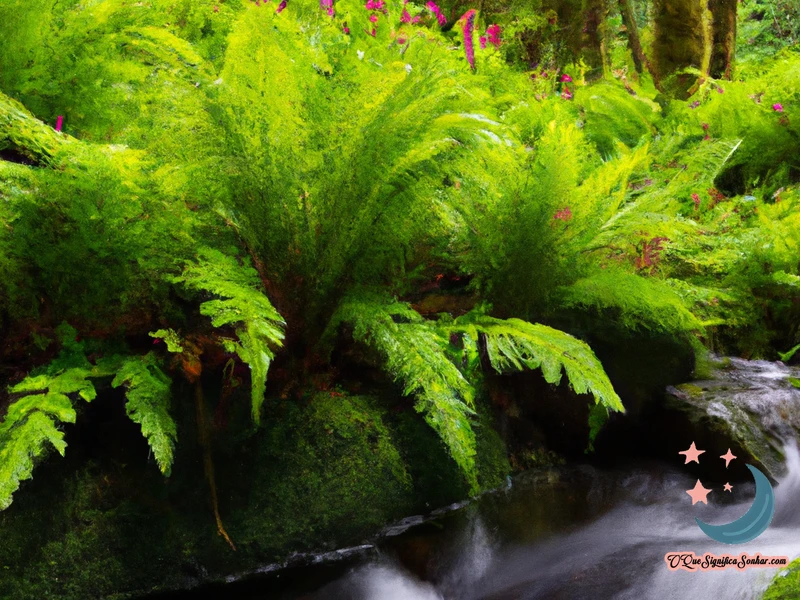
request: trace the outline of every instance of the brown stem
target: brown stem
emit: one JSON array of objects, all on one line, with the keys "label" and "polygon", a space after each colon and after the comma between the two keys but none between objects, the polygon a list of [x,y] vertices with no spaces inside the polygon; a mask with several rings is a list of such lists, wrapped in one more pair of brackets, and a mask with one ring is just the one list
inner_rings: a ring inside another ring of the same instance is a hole
[{"label": "brown stem", "polygon": [[199,379],[194,383],[195,389],[196,421],[197,421],[199,441],[203,452],[204,466],[205,475],[209,485],[213,510],[219,534],[223,537],[232,549],[236,552],[236,548],[225,529],[222,522],[219,510],[218,499],[215,481],[214,466],[211,453],[210,438],[210,433],[205,411],[205,404],[204,395]]}]

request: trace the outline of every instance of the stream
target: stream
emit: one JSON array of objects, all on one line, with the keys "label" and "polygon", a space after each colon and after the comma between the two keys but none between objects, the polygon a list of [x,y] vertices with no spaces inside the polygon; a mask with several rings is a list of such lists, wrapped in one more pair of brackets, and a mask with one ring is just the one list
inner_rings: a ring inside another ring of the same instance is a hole
[{"label": "stream", "polygon": [[[786,469],[775,487],[776,514],[768,530],[751,542],[733,546],[712,541],[697,527],[695,516],[711,524],[729,523],[743,515],[752,503],[755,487],[752,478],[734,482],[732,493],[723,491],[724,481],[702,480],[709,489],[708,504],[694,504],[686,493],[700,476],[676,451],[674,461],[630,459],[607,467],[580,465],[524,473],[509,481],[507,488],[485,495],[473,502],[429,518],[412,518],[389,529],[375,543],[314,562],[319,564],[249,577],[205,591],[219,591],[203,597],[323,600],[558,600],[599,599],[632,600],[706,599],[757,600],[781,568],[728,569],[702,572],[669,571],[663,558],[667,552],[691,551],[697,554],[787,556],[792,560],[800,555],[800,454],[791,421],[800,404],[800,391],[789,385],[788,377],[797,375],[796,369],[764,361],[734,361],[727,377],[740,383],[726,399],[757,417],[783,445]],[[719,462],[726,448],[708,448],[700,461]]]}]

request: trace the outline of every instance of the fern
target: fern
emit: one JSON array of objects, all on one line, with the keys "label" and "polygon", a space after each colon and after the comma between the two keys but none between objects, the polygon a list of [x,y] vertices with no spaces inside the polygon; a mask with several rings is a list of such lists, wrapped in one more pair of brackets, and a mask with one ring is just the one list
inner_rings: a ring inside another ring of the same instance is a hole
[{"label": "fern", "polygon": [[423,414],[426,421],[439,435],[455,461],[465,475],[473,490],[477,492],[477,474],[475,468],[475,437],[469,417],[475,413],[472,409],[474,392],[469,383],[447,356],[446,341],[433,327],[405,304],[387,301],[371,295],[363,295],[346,299],[335,313],[328,327],[327,338],[331,338],[343,322],[353,327],[353,338],[378,352],[382,358],[385,370],[403,385],[405,394],[416,396],[415,409]]},{"label": "fern", "polygon": [[[12,421],[7,415],[0,428],[0,510],[5,510],[12,503],[12,496],[19,487],[20,482],[31,478],[35,460],[42,456],[48,443],[53,446],[63,457],[66,445],[63,439],[63,433],[57,428],[56,421],[39,408],[24,413],[21,418]],[[59,411],[64,422],[74,422],[75,415],[70,406],[69,412],[63,407],[53,409]]]},{"label": "fern", "polygon": [[565,307],[578,306],[600,312],[609,311],[624,326],[632,330],[643,329],[676,333],[702,330],[703,324],[689,309],[686,302],[665,282],[657,278],[644,277],[614,269],[608,269],[577,281],[563,291],[562,301]]},{"label": "fern", "polygon": [[176,426],[169,414],[170,380],[159,368],[152,353],[142,357],[123,357],[115,355],[101,359],[94,366],[85,358],[83,342],[76,342],[76,330],[65,323],[56,329],[63,351],[47,365],[36,370],[8,390],[13,394],[26,394],[10,404],[0,428],[0,510],[8,507],[20,481],[30,478],[35,460],[43,455],[47,443],[52,444],[63,457],[66,446],[63,434],[56,426],[60,423],[75,423],[76,415],[71,397],[78,397],[90,403],[97,395],[92,379],[115,376],[112,382],[113,387],[126,386],[127,412],[132,421],[140,424],[162,473],[169,475],[173,457],[173,449],[176,436]]},{"label": "fern", "polygon": [[176,425],[169,413],[171,380],[161,371],[153,354],[150,353],[142,357],[131,357],[123,359],[112,382],[113,387],[126,386],[126,412],[130,419],[141,426],[142,435],[146,438],[161,471],[166,476],[170,476],[173,459],[173,453],[177,435]]},{"label": "fern", "polygon": [[214,328],[235,325],[236,340],[225,340],[227,351],[235,351],[242,361],[250,366],[252,383],[251,388],[252,419],[256,424],[260,423],[260,414],[263,403],[268,370],[274,355],[272,347],[279,347],[284,337],[283,329],[285,322],[260,289],[258,275],[254,269],[242,267],[236,260],[226,256],[218,251],[206,248],[199,251],[197,261],[188,263],[180,276],[170,278],[172,282],[182,283],[189,289],[213,294],[222,298],[203,302],[200,306],[200,312],[210,318]]},{"label": "fern", "polygon": [[496,371],[502,372],[540,369],[547,383],[558,385],[564,372],[572,389],[579,394],[592,393],[596,404],[601,404],[609,410],[624,412],[624,408],[601,364],[587,344],[562,331],[539,324],[533,324],[517,319],[502,320],[487,316],[478,310],[456,320],[451,329],[464,332],[474,339],[483,336],[489,360]]}]

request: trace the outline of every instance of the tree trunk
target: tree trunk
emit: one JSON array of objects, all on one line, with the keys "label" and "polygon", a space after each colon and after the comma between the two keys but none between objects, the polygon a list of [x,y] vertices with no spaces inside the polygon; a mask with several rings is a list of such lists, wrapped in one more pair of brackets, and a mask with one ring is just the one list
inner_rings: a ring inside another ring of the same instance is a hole
[{"label": "tree trunk", "polygon": [[711,28],[705,0],[654,0],[653,11],[654,39],[651,59],[657,87],[670,96],[677,98],[687,98],[699,80],[698,74],[682,72],[688,69],[694,69],[704,74],[708,72],[708,67],[711,51]]},{"label": "tree trunk", "polygon": [[737,21],[737,0],[708,0],[708,7],[713,17],[712,34],[712,44],[709,68],[709,75],[716,79],[731,79],[732,75],[735,52],[735,48]]},{"label": "tree trunk", "polygon": [[634,13],[629,0],[618,0],[619,8],[626,31],[628,40],[628,45],[631,52],[636,72],[642,74],[644,68],[651,69],[643,50]]}]

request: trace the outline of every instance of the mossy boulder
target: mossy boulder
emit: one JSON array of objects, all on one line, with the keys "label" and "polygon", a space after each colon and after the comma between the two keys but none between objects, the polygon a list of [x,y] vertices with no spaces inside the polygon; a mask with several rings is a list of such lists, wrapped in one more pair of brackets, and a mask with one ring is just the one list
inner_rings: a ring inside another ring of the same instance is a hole
[{"label": "mossy boulder", "polygon": [[[148,448],[135,427],[110,398],[99,398],[67,433],[67,459],[54,456],[38,467],[35,479],[24,484],[11,507],[0,515],[0,598],[85,600],[129,598],[155,590],[181,589],[248,573],[271,563],[282,562],[297,552],[319,552],[372,540],[384,526],[407,515],[423,513],[467,497],[468,485],[435,433],[401,398],[354,395],[325,391],[300,400],[269,400],[264,426],[256,432],[220,435],[213,446],[221,517],[238,550],[232,551],[216,530],[192,418],[179,423],[180,440],[172,477],[165,480],[148,460]],[[479,479],[485,488],[500,486],[509,470],[504,444],[483,412],[477,429]],[[237,403],[246,417],[248,403]]]},{"label": "mossy boulder", "polygon": [[772,583],[763,596],[762,600],[787,600],[800,598],[800,558],[790,564],[787,569],[780,571],[776,576]]}]

